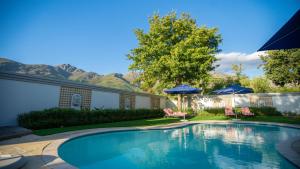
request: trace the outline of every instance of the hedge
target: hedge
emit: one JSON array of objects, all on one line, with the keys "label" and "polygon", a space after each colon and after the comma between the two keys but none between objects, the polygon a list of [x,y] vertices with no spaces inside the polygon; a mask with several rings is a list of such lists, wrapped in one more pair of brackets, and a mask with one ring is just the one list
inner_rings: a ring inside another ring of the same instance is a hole
[{"label": "hedge", "polygon": [[254,113],[255,115],[264,116],[282,116],[282,113],[275,108],[273,107],[250,107],[250,111]]},{"label": "hedge", "polygon": [[153,109],[138,109],[134,110],[110,109],[83,110],[66,109],[55,108],[47,109],[40,111],[32,111],[28,113],[20,114],[18,117],[18,122],[20,126],[31,129],[41,129],[62,127],[69,126],[83,125],[104,123],[133,120],[152,118],[163,117],[165,113],[160,109],[155,110]]},{"label": "hedge", "polygon": [[222,114],[223,116],[224,112],[224,108],[207,108],[209,109],[204,109],[204,111],[205,111],[212,114],[217,115],[221,115]]},{"label": "hedge", "polygon": [[[279,112],[276,108],[272,107],[249,107],[250,111],[256,115],[261,116],[282,116],[281,112]],[[204,111],[205,111],[212,114],[217,115],[225,114],[224,113],[224,108],[211,108],[209,109],[204,109]],[[241,112],[241,108],[234,108],[234,111],[239,112]]]}]

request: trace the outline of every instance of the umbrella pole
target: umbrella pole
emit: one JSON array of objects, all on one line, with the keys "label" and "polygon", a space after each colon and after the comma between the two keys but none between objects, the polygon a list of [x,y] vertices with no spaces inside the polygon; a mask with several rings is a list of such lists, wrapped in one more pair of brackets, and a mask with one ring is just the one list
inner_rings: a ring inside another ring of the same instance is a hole
[{"label": "umbrella pole", "polygon": [[233,108],[235,108],[235,93],[233,93]]},{"label": "umbrella pole", "polygon": [[[233,92],[233,108],[235,108],[235,92]],[[235,112],[236,120],[237,118],[237,113]]]},{"label": "umbrella pole", "polygon": [[182,109],[182,103],[181,98],[181,94],[179,94],[178,96],[177,107],[178,105],[178,110],[181,111]]}]

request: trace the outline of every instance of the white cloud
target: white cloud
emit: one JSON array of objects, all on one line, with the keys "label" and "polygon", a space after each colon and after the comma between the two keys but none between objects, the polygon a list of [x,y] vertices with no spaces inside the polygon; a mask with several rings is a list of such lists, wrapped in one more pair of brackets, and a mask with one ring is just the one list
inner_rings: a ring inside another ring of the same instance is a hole
[{"label": "white cloud", "polygon": [[237,52],[232,52],[228,53],[220,53],[215,56],[220,60],[216,62],[217,65],[221,65],[215,70],[218,72],[228,73],[232,73],[231,66],[232,68],[232,64],[242,64],[244,69],[245,74],[246,73],[252,70],[257,70],[259,65],[262,63],[260,57],[260,55],[265,55],[265,52],[256,52],[249,54]]}]

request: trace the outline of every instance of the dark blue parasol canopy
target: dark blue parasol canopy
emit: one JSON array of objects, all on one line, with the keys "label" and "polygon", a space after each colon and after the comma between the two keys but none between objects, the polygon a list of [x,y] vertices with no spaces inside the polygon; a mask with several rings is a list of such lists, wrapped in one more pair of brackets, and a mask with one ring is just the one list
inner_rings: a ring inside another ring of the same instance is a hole
[{"label": "dark blue parasol canopy", "polygon": [[257,51],[271,50],[288,49],[296,48],[300,48],[300,11],[299,9],[290,20],[270,39]]},{"label": "dark blue parasol canopy", "polygon": [[181,86],[177,86],[173,88],[164,90],[165,93],[170,94],[195,94],[200,92],[201,90],[201,89],[190,87],[192,86],[186,85],[179,85]]},{"label": "dark blue parasol canopy", "polygon": [[218,95],[234,94],[240,94],[253,93],[253,90],[250,88],[243,87],[239,85],[233,85],[229,86],[225,88],[213,91],[213,93],[214,93]]}]

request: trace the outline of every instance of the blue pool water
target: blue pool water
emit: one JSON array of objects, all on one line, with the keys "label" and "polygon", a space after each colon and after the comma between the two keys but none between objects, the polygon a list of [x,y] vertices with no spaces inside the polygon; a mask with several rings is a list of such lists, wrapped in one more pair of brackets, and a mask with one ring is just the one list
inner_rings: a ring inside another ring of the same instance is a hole
[{"label": "blue pool water", "polygon": [[116,132],[92,135],[76,138],[65,143],[60,146],[58,152],[60,157],[67,162],[81,169],[119,169],[123,168],[130,169],[168,169],[221,168],[227,169],[234,168],[274,168],[282,168],[286,169],[297,168],[281,156],[275,149],[276,144],[293,136],[300,136],[300,129],[279,127],[275,126],[239,124],[216,124],[212,125],[206,124],[198,124],[181,128],[164,130],[130,131]]}]

